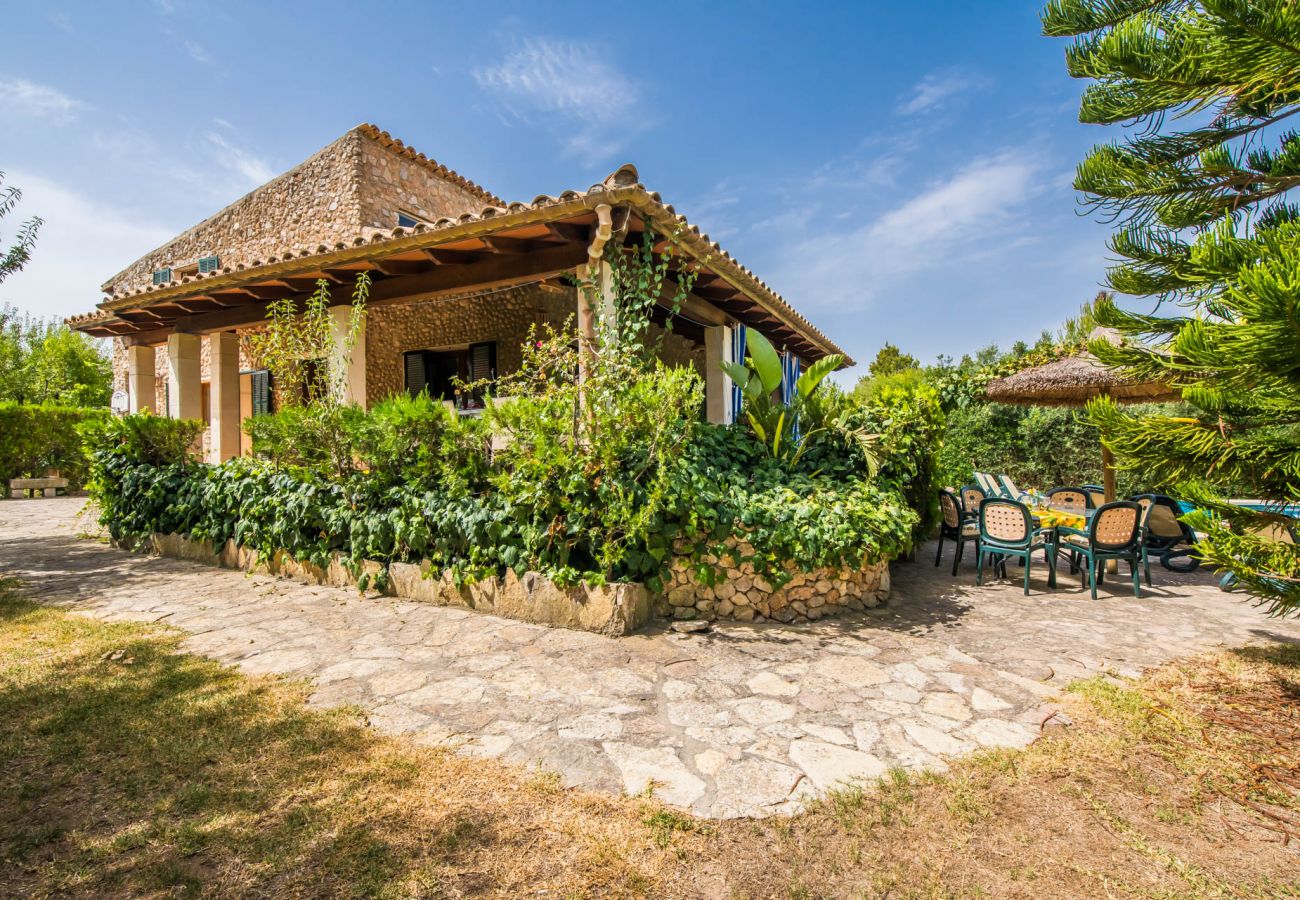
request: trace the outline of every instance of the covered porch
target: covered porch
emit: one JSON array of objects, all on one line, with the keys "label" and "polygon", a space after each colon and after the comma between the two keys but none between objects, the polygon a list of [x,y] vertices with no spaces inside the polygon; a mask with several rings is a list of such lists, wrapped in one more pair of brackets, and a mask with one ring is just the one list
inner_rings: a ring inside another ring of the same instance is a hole
[{"label": "covered porch", "polygon": [[696,277],[690,297],[675,311],[664,304],[654,310],[653,323],[672,332],[664,347],[665,362],[695,366],[706,384],[706,419],[723,424],[734,416],[731,386],[720,365],[742,353],[746,329],[756,329],[804,366],[838,349],[751,273],[637,182],[636,170],[627,165],[591,190],[487,209],[478,215],[380,231],[351,244],[297,249],[249,265],[183,275],[177,283],[147,287],[105,300],[96,312],[72,320],[71,325],[91,335],[116,338],[129,409],[207,421],[207,458],[217,463],[249,450],[241,420],[271,409],[275,396],[266,373],[241,344],[241,336],[260,327],[271,301],[308,297],[321,279],[331,285],[335,328],[346,330],[352,288],[360,272],[372,278],[365,331],[344,363],[348,374],[342,400],[368,406],[402,391],[426,390],[461,407],[467,404],[448,390],[454,379],[475,380],[509,374],[520,366],[520,348],[533,325],[573,326],[580,337],[592,333],[593,317],[612,313],[610,268],[603,255],[607,244],[641,247],[647,228],[656,236],[655,252],[669,254],[669,278],[675,282],[689,272]]}]

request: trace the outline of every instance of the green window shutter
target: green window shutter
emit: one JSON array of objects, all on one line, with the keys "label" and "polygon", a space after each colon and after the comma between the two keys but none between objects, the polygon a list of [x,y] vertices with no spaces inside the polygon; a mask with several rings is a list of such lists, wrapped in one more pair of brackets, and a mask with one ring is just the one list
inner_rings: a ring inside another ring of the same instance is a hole
[{"label": "green window shutter", "polygon": [[427,355],[425,351],[412,351],[404,354],[404,368],[405,388],[408,394],[413,397],[426,390],[428,384]]},{"label": "green window shutter", "polygon": [[199,257],[197,264],[199,274],[208,274],[217,271],[220,266],[220,261],[218,256],[214,255]]},{"label": "green window shutter", "polygon": [[266,415],[272,412],[272,407],[270,381],[270,372],[265,370],[251,372],[251,384],[252,416]]},{"label": "green window shutter", "polygon": [[170,283],[172,280],[172,270],[169,268],[163,268],[152,272],[152,282],[155,286]]}]

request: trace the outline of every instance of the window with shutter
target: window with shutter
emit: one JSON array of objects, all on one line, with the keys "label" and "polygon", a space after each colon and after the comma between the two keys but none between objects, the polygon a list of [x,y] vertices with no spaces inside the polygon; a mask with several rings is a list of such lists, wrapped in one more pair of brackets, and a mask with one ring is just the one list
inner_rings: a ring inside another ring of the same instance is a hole
[{"label": "window with shutter", "polygon": [[428,388],[427,366],[428,352],[423,350],[404,353],[404,368],[405,388],[408,394],[413,398]]},{"label": "window with shutter", "polygon": [[251,373],[251,393],[252,415],[257,416],[266,415],[272,412],[271,376],[269,370],[259,370]]},{"label": "window with shutter", "polygon": [[469,345],[469,382],[494,381],[496,374],[496,342],[486,342]]}]

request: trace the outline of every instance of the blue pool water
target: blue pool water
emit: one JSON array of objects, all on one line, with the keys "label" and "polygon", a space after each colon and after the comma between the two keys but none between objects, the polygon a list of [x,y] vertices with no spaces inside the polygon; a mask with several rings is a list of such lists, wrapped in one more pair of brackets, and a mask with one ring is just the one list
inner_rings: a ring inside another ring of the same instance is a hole
[{"label": "blue pool water", "polygon": [[[1300,517],[1300,504],[1293,504],[1279,509],[1273,507],[1273,511],[1279,511],[1284,514],[1293,517]],[[1265,509],[1267,505],[1257,502],[1241,501],[1234,504],[1250,509],[1261,511]],[[1192,511],[1194,505],[1181,501],[1176,501],[1184,513]]]}]

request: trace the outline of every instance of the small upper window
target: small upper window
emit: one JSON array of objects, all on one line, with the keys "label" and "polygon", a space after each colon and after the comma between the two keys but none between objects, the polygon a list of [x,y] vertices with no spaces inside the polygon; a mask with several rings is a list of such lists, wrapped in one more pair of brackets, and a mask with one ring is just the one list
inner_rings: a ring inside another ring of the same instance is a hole
[{"label": "small upper window", "polygon": [[397,217],[397,221],[398,227],[407,228],[413,228],[424,221],[423,220],[407,212],[399,211]]},{"label": "small upper window", "polygon": [[172,282],[172,271],[170,267],[152,271],[152,284],[157,285],[166,284]]}]

